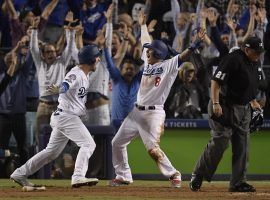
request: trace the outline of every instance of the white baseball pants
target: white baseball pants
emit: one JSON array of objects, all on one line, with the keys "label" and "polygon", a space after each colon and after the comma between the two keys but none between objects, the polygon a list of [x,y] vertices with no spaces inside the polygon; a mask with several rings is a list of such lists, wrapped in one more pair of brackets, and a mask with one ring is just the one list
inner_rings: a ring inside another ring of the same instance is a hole
[{"label": "white baseball pants", "polygon": [[163,151],[159,148],[160,137],[164,130],[165,111],[163,109],[149,110],[138,110],[135,106],[133,109],[125,119],[120,128],[115,136],[112,141],[112,155],[113,165],[115,169],[116,179],[133,182],[131,171],[130,167],[128,163],[127,146],[132,140],[138,136],[140,136],[148,152],[151,156],[156,162],[161,172],[164,176],[169,178],[174,175],[180,175],[180,172],[175,169]]},{"label": "white baseball pants", "polygon": [[88,167],[89,158],[91,157],[96,146],[96,145],[89,132],[78,116],[69,114],[68,113],[56,111],[52,115],[50,124],[53,129],[48,143],[46,148],[34,156],[30,159],[22,166],[15,171],[16,174],[21,175],[27,176],[31,175],[37,171],[42,167],[53,160],[56,159],[63,150],[67,143],[69,139],[75,142],[80,148],[76,159],[74,172],[72,178],[72,182],[81,179],[85,177]]}]

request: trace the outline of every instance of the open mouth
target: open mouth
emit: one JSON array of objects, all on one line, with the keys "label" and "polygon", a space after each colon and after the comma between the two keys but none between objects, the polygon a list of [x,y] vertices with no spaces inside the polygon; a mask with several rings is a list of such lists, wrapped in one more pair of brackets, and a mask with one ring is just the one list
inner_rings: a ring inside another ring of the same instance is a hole
[{"label": "open mouth", "polygon": [[48,62],[53,62],[54,61],[54,57],[49,57],[47,58]]},{"label": "open mouth", "polygon": [[152,57],[151,56],[149,52],[146,52],[146,56],[148,60]]}]

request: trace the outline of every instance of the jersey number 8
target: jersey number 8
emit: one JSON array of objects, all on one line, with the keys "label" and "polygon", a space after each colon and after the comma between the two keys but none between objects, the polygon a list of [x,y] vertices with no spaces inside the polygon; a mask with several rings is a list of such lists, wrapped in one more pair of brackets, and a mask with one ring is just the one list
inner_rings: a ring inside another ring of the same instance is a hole
[{"label": "jersey number 8", "polygon": [[155,87],[158,87],[160,83],[161,79],[160,77],[156,77],[155,80]]}]

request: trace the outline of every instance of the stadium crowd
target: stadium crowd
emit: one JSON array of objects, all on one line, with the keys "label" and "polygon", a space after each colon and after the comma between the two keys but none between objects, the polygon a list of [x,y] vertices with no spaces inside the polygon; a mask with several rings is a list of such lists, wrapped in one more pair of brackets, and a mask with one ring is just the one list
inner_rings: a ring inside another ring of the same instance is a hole
[{"label": "stadium crowd", "polygon": [[143,10],[147,17],[148,30],[152,38],[162,40],[167,44],[169,51],[168,58],[181,52],[188,47],[195,39],[196,33],[201,29],[205,29],[207,33],[204,43],[192,53],[190,59],[183,63],[178,76],[165,103],[166,117],[171,118],[193,119],[204,118],[207,111],[207,105],[210,98],[209,88],[211,78],[221,59],[231,51],[240,47],[248,36],[255,35],[263,40],[265,51],[261,59],[261,65],[263,80],[260,84],[257,99],[265,111],[265,116],[270,117],[268,75],[270,60],[270,9],[270,1],[260,0],[126,0],[0,0],[0,137],[0,149],[8,149],[12,132],[17,142],[21,163],[25,162],[28,157],[26,148],[27,124],[28,120],[36,119],[36,139],[44,124],[49,124],[51,114],[57,107],[57,95],[52,95],[47,92],[47,87],[53,84],[60,85],[68,71],[78,63],[78,51],[87,44],[97,44],[103,52],[97,71],[93,73],[88,91],[86,124],[108,125],[115,120],[124,119],[134,106],[142,75],[142,63],[141,54],[143,48],[140,41],[141,32],[138,20],[139,11]]}]

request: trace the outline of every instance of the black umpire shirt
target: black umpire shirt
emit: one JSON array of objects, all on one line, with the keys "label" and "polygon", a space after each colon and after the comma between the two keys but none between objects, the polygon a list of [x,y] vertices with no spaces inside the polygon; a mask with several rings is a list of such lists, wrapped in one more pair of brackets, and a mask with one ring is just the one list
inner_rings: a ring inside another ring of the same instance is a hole
[{"label": "black umpire shirt", "polygon": [[246,55],[240,48],[227,55],[222,59],[213,76],[212,79],[216,81],[220,84],[221,88],[221,92],[224,97],[225,95],[225,100],[233,104],[245,105],[249,103],[251,100],[255,99],[258,89],[259,79],[260,81],[261,77],[259,69],[260,62],[251,62]]}]

